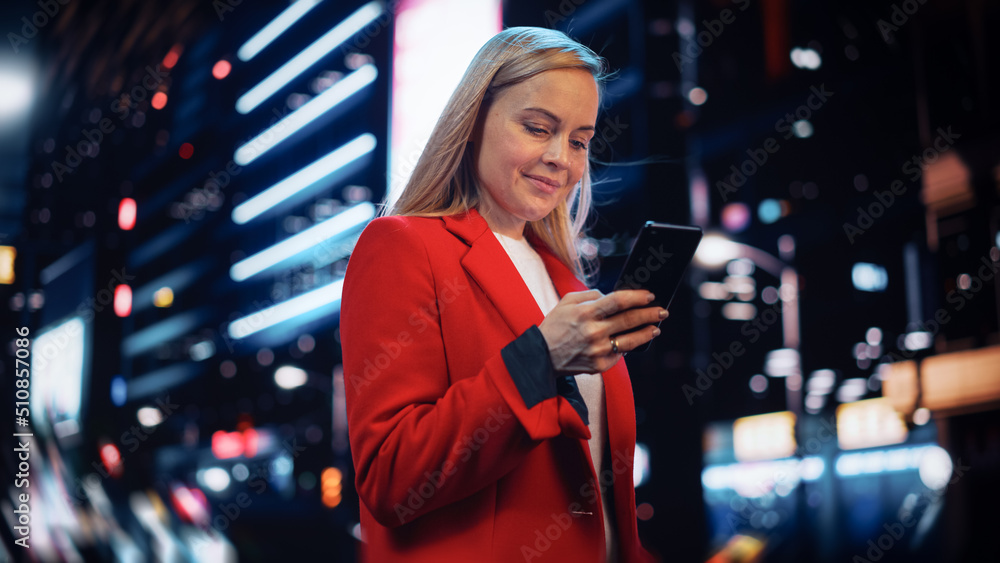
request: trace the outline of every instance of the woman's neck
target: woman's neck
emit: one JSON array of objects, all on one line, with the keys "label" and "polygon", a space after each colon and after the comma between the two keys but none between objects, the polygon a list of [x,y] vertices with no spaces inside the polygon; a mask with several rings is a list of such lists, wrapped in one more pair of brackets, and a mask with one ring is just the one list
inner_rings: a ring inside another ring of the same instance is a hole
[{"label": "woman's neck", "polygon": [[486,221],[491,230],[516,240],[520,240],[524,238],[524,233],[526,221],[515,218],[505,213],[494,213],[495,204],[484,199],[478,209],[479,213]]}]

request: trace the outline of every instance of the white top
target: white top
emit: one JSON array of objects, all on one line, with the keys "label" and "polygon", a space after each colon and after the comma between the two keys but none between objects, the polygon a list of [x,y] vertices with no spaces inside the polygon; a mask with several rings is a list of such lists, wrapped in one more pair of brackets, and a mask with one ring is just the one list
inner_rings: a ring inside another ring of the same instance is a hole
[{"label": "white top", "polygon": [[[494,231],[495,236],[506,251],[533,296],[543,315],[547,315],[559,302],[559,297],[541,258],[528,242],[526,238],[515,239]],[[604,452],[607,441],[607,430],[603,379],[600,373],[579,374],[575,376],[579,390],[588,410],[591,438],[588,443],[600,487],[605,458]],[[611,487],[601,488],[601,494],[608,562],[614,561],[617,550],[611,516],[613,512],[607,498],[611,493]]]}]

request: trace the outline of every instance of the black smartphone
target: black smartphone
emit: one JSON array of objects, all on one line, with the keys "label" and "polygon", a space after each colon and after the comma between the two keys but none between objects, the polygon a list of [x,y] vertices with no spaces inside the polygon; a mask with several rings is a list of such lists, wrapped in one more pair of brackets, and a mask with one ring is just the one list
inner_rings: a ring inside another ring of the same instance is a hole
[{"label": "black smartphone", "polygon": [[[688,266],[692,259],[703,235],[702,229],[694,226],[683,226],[647,221],[640,231],[634,242],[624,267],[613,289],[645,289],[654,293],[655,299],[647,307],[655,306],[668,308]],[[643,351],[649,348],[649,342],[632,351]]]}]

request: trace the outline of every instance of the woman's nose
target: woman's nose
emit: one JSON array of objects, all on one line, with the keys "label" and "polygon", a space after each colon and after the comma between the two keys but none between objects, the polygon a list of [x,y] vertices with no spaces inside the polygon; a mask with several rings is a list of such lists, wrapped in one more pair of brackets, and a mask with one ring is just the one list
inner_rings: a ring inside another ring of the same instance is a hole
[{"label": "woman's nose", "polygon": [[560,136],[553,136],[547,146],[543,158],[546,163],[554,165],[561,169],[569,167],[569,155],[568,140],[564,139]]}]

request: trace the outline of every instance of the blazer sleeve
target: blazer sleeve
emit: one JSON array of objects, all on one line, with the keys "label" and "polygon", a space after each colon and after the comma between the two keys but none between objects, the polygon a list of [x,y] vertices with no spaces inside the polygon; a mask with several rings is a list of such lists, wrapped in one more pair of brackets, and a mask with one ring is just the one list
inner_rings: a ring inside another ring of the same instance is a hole
[{"label": "blazer sleeve", "polygon": [[[451,384],[445,356],[445,341],[439,322],[438,295],[427,246],[404,217],[382,217],[371,222],[362,234],[349,261],[343,288],[340,325],[349,432],[359,497],[377,521],[387,527],[396,527],[432,510],[472,495],[514,469],[539,441],[562,434],[589,439],[590,433],[571,403],[546,384],[538,383],[528,404],[509,370],[534,370],[530,365],[519,365],[519,361],[537,355],[540,335],[529,330],[490,358],[478,373]],[[406,501],[413,493],[426,497],[430,495],[417,509]]]}]

